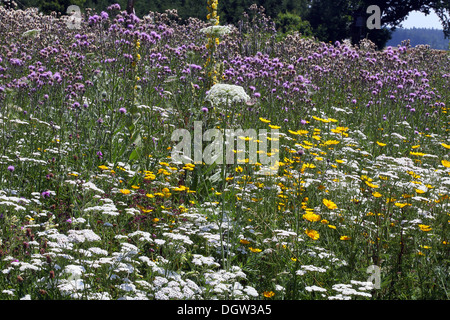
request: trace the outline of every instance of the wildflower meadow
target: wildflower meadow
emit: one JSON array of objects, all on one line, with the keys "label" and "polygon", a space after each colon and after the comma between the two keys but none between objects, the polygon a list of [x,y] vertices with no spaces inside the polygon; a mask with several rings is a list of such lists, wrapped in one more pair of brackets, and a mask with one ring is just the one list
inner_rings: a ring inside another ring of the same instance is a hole
[{"label": "wildflower meadow", "polygon": [[138,17],[115,4],[98,13],[86,8],[84,16],[44,15],[35,9],[19,10],[0,8],[0,300],[6,300],[338,300],[449,300],[450,280],[450,191],[450,53],[423,46],[412,48],[406,41],[398,47],[379,50],[369,41],[324,43],[297,33],[279,34],[262,7],[250,6],[237,25],[223,25],[217,12],[217,0],[208,0],[208,20],[180,19],[175,10]]}]

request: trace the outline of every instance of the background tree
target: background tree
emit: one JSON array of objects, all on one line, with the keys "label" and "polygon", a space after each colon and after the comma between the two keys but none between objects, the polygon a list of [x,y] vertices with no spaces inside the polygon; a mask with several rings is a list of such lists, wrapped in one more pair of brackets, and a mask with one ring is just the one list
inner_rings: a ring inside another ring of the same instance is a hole
[{"label": "background tree", "polygon": [[135,1],[136,0],[127,0],[127,5],[126,9],[128,14],[135,13],[134,5]]},{"label": "background tree", "polygon": [[[381,14],[381,24],[382,28],[379,30],[368,30],[363,24],[362,36],[367,37],[376,43],[380,49],[384,47],[385,43],[391,38],[392,32],[396,30],[412,11],[418,11],[428,15],[433,9],[441,20],[444,30],[444,36],[450,37],[450,26],[449,22],[450,14],[450,1],[446,0],[433,0],[435,1],[419,0],[350,0],[348,7],[353,17],[359,14],[363,16],[364,22],[369,17],[365,10],[371,5],[376,5],[380,8]],[[352,29],[352,38],[353,42],[358,42],[359,40],[355,31],[357,21],[353,20]]]},{"label": "background tree", "polygon": [[280,12],[275,19],[276,28],[279,33],[283,35],[295,32],[298,32],[304,36],[309,37],[313,36],[313,34],[310,23],[307,21],[303,21],[301,17],[294,13],[288,12],[284,13]]},{"label": "background tree", "polygon": [[350,32],[350,27],[352,20],[350,13],[351,11],[349,7],[350,2],[345,0],[312,0],[310,7],[304,19],[305,20],[309,21],[314,34],[320,41],[333,42],[347,38]]}]

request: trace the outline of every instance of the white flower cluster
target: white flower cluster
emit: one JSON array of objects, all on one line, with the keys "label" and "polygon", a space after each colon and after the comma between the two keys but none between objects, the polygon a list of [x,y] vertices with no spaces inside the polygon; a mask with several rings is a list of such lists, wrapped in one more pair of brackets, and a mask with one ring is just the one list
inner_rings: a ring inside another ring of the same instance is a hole
[{"label": "white flower cluster", "polygon": [[164,300],[175,299],[179,300],[186,299],[198,299],[201,292],[201,288],[197,284],[192,281],[188,279],[184,280],[179,277],[173,277],[169,279],[164,277],[156,276],[153,285],[155,290],[155,294],[154,296],[156,300]]},{"label": "white flower cluster", "polygon": [[245,91],[241,86],[225,84],[214,84],[209,91],[206,97],[206,100],[211,102],[214,106],[222,104],[229,105],[232,103],[238,103],[247,102],[250,98]]},{"label": "white flower cluster", "polygon": [[194,265],[201,266],[205,265],[207,266],[220,267],[220,264],[216,262],[215,262],[213,257],[206,257],[202,255],[198,254],[193,254],[193,257],[192,262]]},{"label": "white flower cluster", "polygon": [[244,286],[238,281],[242,280],[246,280],[246,275],[238,266],[233,266],[229,271],[223,270],[219,270],[216,272],[205,272],[205,282],[208,287],[212,290],[208,293],[215,295],[213,299],[222,299],[230,295],[234,299],[241,299],[245,300],[253,298],[258,297],[257,291],[251,286]]},{"label": "white flower cluster", "polygon": [[22,33],[22,37],[27,37],[34,38],[38,36],[39,36],[41,30],[39,29],[31,29],[33,30],[28,30]]},{"label": "white flower cluster", "polygon": [[201,32],[212,37],[219,37],[227,34],[231,32],[231,28],[228,26],[210,26],[200,30],[200,32]]},{"label": "white flower cluster", "polygon": [[[373,289],[373,284],[370,282],[364,282],[353,280],[351,280],[351,284],[337,284],[333,285],[332,289],[339,292],[337,295],[328,297],[329,300],[350,300],[352,295],[359,296],[367,297],[369,298],[373,296],[370,293],[364,292]],[[361,290],[362,291],[358,291],[352,288],[352,285],[359,285],[359,290]]]},{"label": "white flower cluster", "polygon": [[102,199],[105,203],[101,206],[95,206],[86,208],[82,211],[87,212],[99,212],[106,215],[113,216],[118,216],[119,214],[118,210],[114,203],[109,199]]}]

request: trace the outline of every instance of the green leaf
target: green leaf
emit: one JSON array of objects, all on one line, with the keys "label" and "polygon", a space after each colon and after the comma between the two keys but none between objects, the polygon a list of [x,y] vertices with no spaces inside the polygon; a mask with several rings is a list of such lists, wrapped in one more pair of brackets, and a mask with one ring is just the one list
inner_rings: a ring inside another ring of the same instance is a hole
[{"label": "green leaf", "polygon": [[141,151],[142,148],[140,147],[136,147],[138,148],[135,148],[132,152],[129,157],[129,161],[133,161],[137,159],[138,158],[139,158]]}]

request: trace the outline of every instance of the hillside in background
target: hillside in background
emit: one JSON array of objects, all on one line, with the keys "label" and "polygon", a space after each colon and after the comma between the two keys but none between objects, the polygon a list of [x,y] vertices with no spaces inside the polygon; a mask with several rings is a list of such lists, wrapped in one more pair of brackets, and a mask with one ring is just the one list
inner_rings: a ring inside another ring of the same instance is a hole
[{"label": "hillside in background", "polygon": [[392,38],[387,42],[386,46],[391,46],[395,47],[400,44],[404,40],[409,40],[412,47],[422,44],[428,44],[431,48],[435,49],[444,50],[449,50],[449,39],[445,39],[443,31],[439,29],[429,28],[417,28],[407,29],[399,28],[392,33]]}]

